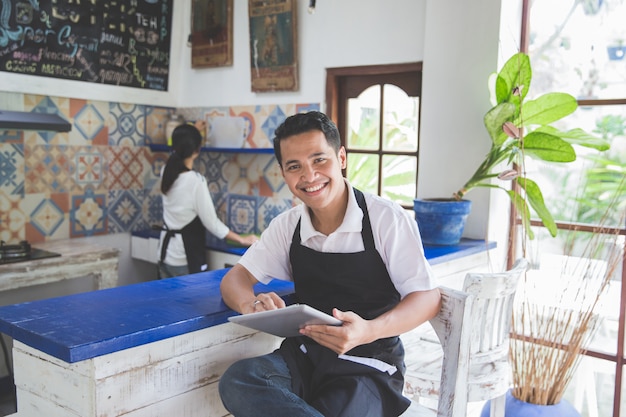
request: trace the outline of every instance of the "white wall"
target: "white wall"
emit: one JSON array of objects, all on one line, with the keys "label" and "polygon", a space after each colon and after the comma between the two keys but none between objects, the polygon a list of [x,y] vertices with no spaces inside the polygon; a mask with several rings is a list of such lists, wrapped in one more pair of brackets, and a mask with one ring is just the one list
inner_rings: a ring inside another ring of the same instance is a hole
[{"label": "white wall", "polygon": [[[419,197],[448,197],[458,190],[471,175],[489,150],[491,142],[483,123],[483,116],[492,105],[489,99],[488,78],[519,48],[521,1],[477,0],[469,2],[461,0],[428,0],[426,10],[424,49],[424,67],[418,193]],[[463,236],[474,238],[498,241],[498,254],[493,259],[495,268],[500,269],[507,244],[509,212],[509,200],[507,195],[499,190],[474,189],[464,197],[472,201],[472,210]]]},{"label": "white wall", "polygon": [[[182,52],[181,85],[179,103],[183,106],[214,106],[324,102],[325,90],[326,68],[336,67],[413,62],[423,59],[424,24],[426,0],[395,0],[391,2],[380,0],[318,0],[314,15],[307,12],[308,0],[297,0],[298,8],[299,92],[251,93],[250,76],[248,2],[244,0],[234,0],[234,53],[232,67],[197,69],[190,69],[190,48],[185,46]],[[185,33],[190,33],[190,22],[187,18],[184,29]],[[187,16],[191,11],[191,4],[186,2]]]},{"label": "white wall", "polygon": [[[418,197],[451,197],[471,175],[489,149],[490,140],[483,124],[483,116],[490,106],[487,81],[490,74],[497,70],[500,6],[500,0],[477,0],[470,2],[459,0],[433,0],[428,2],[425,29],[423,92],[418,191]],[[464,235],[475,238],[488,238],[487,224],[489,216],[489,193],[484,190],[473,190],[465,197],[472,201],[472,210],[467,223]]]}]

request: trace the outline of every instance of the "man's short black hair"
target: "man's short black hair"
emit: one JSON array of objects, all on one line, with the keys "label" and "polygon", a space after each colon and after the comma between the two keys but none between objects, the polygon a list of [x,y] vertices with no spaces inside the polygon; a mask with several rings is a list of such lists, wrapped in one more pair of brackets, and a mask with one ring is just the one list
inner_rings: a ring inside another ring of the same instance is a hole
[{"label": "man's short black hair", "polygon": [[282,166],[282,159],[280,146],[280,142],[292,136],[311,131],[317,130],[323,133],[328,143],[337,153],[341,146],[341,142],[339,132],[336,126],[325,114],[318,111],[312,111],[305,113],[301,113],[290,116],[275,130],[275,136],[273,143],[275,156],[280,166]]}]

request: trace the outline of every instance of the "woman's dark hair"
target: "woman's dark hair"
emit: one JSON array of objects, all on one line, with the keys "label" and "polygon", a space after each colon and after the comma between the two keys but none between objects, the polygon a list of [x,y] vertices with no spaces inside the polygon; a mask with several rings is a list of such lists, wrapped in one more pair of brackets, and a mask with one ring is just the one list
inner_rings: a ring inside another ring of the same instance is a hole
[{"label": "woman's dark hair", "polygon": [[161,183],[161,193],[166,194],[178,177],[180,173],[185,172],[190,170],[184,165],[184,160],[192,156],[195,152],[199,152],[202,141],[202,136],[195,126],[187,124],[183,124],[176,127],[172,134],[172,151],[164,168]]},{"label": "woman's dark hair", "polygon": [[311,112],[296,114],[288,117],[275,131],[275,137],[273,141],[274,151],[275,156],[280,166],[282,166],[282,158],[280,146],[280,142],[292,136],[315,130],[321,131],[324,135],[329,145],[338,153],[341,146],[341,142],[339,132],[335,124],[323,113],[316,111],[309,111]]}]

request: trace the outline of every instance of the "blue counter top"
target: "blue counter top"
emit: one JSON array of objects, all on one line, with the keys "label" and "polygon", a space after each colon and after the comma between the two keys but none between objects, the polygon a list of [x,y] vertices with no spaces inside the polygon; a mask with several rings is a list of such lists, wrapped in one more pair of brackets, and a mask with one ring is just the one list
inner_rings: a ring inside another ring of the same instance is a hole
[{"label": "blue counter top", "polygon": [[443,246],[429,245],[424,245],[424,250],[425,256],[431,265],[435,265],[464,257],[493,249],[496,247],[496,243],[483,240],[468,239],[464,238],[456,245]]},{"label": "blue counter top", "polygon": [[[425,256],[432,265],[456,259],[460,257],[466,256],[495,248],[495,242],[488,242],[484,240],[466,239],[462,239],[458,245],[443,246],[427,245],[424,246]],[[242,256],[246,252],[246,248],[227,244],[223,239],[219,239],[207,231],[206,238],[206,249],[215,250]],[[150,229],[132,232],[132,235],[145,238],[159,238],[159,231]]]},{"label": "blue counter top", "polygon": [[[225,323],[228,317],[237,314],[223,303],[219,290],[220,281],[228,269],[222,269],[174,278],[166,279],[19,304],[0,307],[0,331],[25,344],[69,363],[83,360]],[[426,256],[433,265],[494,248],[496,244],[478,240],[464,240],[459,245],[453,246],[425,248]],[[275,280],[269,285],[258,284],[254,290],[258,292],[276,291],[289,304],[294,302],[292,283]]]},{"label": "blue counter top", "polygon": [[[83,360],[213,326],[227,322],[227,317],[238,314],[225,305],[220,296],[219,285],[228,268],[174,278],[143,283],[19,304],[0,307],[0,331],[25,344],[70,363]],[[283,297],[288,304],[293,303],[293,285],[289,282],[275,280],[269,285],[258,284],[256,290],[260,292],[274,291]]]}]

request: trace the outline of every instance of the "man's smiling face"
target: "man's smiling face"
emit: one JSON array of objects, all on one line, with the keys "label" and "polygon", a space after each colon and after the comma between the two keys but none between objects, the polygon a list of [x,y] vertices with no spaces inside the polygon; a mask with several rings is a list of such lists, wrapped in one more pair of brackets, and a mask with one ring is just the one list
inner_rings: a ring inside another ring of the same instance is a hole
[{"label": "man's smiling face", "polygon": [[292,193],[312,210],[326,209],[338,202],[342,201],[341,197],[346,187],[341,171],[346,167],[346,155],[345,150],[342,146],[337,154],[329,144],[320,130],[313,130],[295,135],[281,141],[282,171],[285,181]]}]

